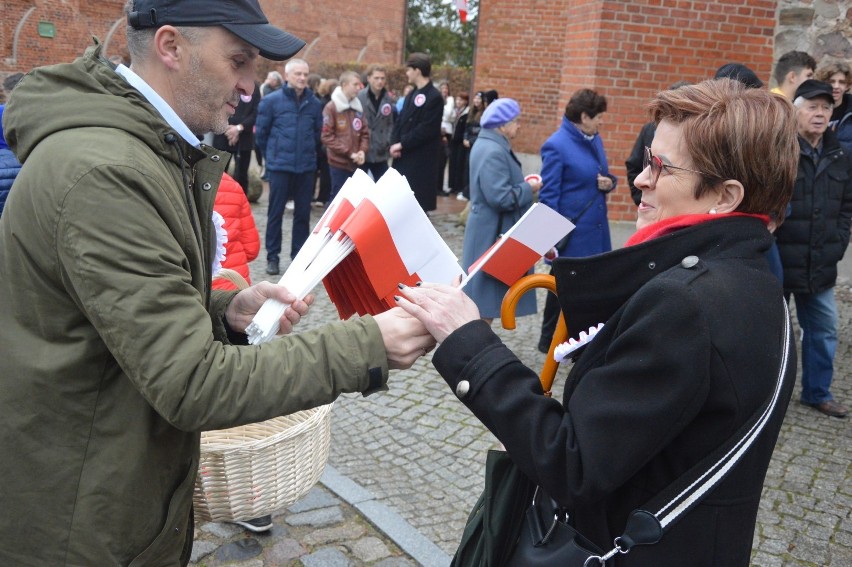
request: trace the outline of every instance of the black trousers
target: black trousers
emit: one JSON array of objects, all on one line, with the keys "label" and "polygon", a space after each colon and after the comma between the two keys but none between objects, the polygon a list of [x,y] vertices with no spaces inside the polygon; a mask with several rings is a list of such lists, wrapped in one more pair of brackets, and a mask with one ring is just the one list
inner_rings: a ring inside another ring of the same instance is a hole
[{"label": "black trousers", "polygon": [[[538,345],[538,351],[546,353],[550,346],[553,336],[555,332],[561,310],[556,294],[548,292],[547,295],[542,318],[541,333]],[[554,274],[551,267],[551,275]]]}]

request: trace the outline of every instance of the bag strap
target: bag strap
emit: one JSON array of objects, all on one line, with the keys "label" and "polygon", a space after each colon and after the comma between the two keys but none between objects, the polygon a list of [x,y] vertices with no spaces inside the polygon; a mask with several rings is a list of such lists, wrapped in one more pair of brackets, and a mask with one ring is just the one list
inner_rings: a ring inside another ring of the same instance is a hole
[{"label": "bag strap", "polygon": [[781,363],[775,387],[766,401],[734,435],[642,507],[631,512],[623,534],[614,540],[614,549],[603,555],[590,557],[586,565],[596,565],[595,560],[604,566],[606,561],[618,554],[627,554],[634,545],[645,545],[657,543],[672,526],[694,507],[718,485],[742,458],[765,428],[776,409],[784,406],[780,403],[784,380],[790,356],[790,344],[791,324],[787,303],[783,299],[785,326],[783,338]]}]

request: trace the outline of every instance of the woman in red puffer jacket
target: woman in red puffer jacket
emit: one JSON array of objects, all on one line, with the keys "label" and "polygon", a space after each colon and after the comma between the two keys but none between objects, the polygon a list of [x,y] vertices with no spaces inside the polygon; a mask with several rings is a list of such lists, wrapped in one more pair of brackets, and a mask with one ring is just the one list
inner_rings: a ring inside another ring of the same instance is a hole
[{"label": "woman in red puffer jacket", "polygon": [[[250,205],[240,185],[230,176],[226,173],[223,177],[214,202],[214,211],[219,213],[224,219],[224,227],[227,232],[227,242],[225,246],[225,256],[220,267],[233,269],[239,273],[250,283],[249,268],[248,264],[258,256],[260,245],[259,235],[255,225]],[[231,282],[214,276],[213,289],[232,290],[237,288]]]}]

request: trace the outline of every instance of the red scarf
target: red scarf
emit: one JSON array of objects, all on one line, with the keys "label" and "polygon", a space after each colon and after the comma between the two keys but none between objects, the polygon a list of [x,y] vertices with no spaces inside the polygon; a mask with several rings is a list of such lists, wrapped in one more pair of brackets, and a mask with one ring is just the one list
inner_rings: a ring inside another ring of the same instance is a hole
[{"label": "red scarf", "polygon": [[638,230],[626,241],[625,246],[629,246],[642,243],[664,235],[669,234],[681,229],[697,225],[709,221],[732,217],[750,217],[759,219],[768,225],[769,221],[769,215],[764,215],[733,212],[735,213],[709,214],[689,214],[677,216],[661,220]]}]

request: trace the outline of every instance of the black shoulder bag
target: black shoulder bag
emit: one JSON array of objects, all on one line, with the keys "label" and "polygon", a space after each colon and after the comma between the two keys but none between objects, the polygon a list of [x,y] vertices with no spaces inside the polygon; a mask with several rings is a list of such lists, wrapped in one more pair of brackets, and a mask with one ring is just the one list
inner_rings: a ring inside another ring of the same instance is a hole
[{"label": "black shoulder bag", "polygon": [[769,421],[776,408],[784,408],[781,397],[790,354],[790,320],[787,305],[784,301],[785,325],[781,364],[775,388],[767,400],[733,436],[643,506],[631,512],[622,535],[615,538],[612,549],[605,553],[580,534],[570,525],[567,511],[560,508],[524,475],[505,451],[489,451],[486,463],[485,488],[469,517],[451,567],[586,567],[605,566],[617,554],[627,554],[635,545],[649,545],[659,542],[663,535],[722,481],[754,443]]}]

